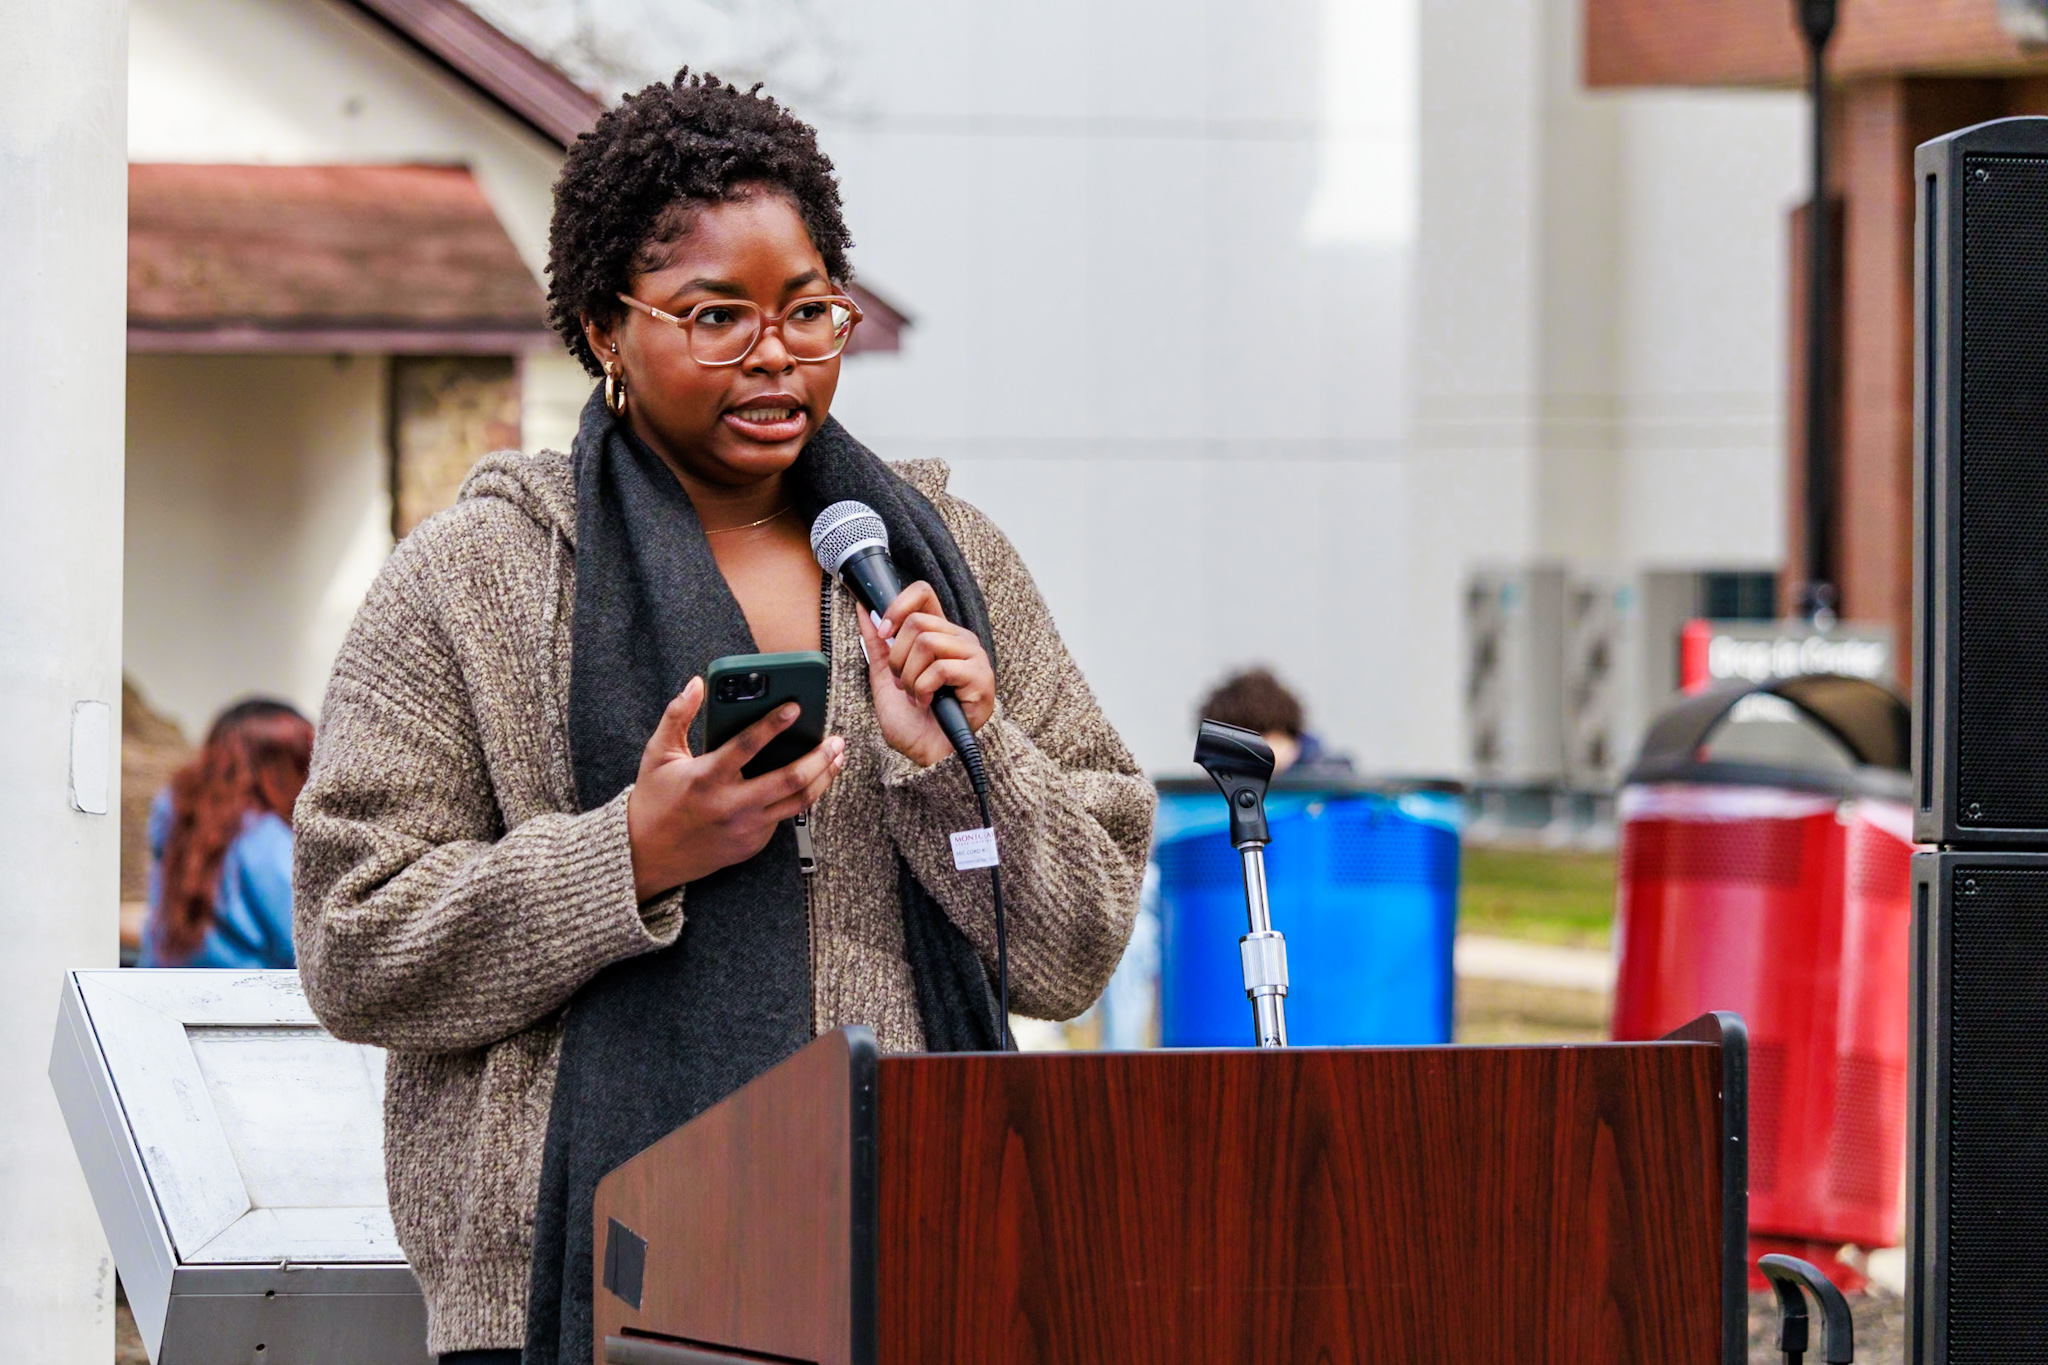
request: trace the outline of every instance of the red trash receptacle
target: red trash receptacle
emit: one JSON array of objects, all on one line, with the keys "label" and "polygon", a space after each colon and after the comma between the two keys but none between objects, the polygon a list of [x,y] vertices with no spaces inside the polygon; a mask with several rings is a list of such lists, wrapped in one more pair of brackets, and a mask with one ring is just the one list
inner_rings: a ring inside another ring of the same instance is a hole
[{"label": "red trash receptacle", "polygon": [[[1749,1223],[1755,1232],[1826,1243],[1890,1246],[1900,1241],[1907,1060],[1910,816],[1904,774],[1904,704],[1875,684],[1808,678],[1705,694],[1679,704],[1687,725],[1658,724],[1619,802],[1618,971],[1613,1029],[1616,1039],[1654,1039],[1711,1009],[1742,1014],[1749,1030]],[[1830,700],[1852,702],[1865,720],[1897,706],[1872,735],[1822,708]],[[1822,737],[1744,733],[1755,726],[1818,726]]]}]

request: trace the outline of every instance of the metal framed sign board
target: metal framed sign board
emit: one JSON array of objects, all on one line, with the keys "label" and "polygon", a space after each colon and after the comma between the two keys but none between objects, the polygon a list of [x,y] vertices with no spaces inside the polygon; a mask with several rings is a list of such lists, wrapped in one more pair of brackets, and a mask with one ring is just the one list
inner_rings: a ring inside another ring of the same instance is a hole
[{"label": "metal framed sign board", "polygon": [[424,1301],[395,1238],[385,1191],[382,1142],[383,1053],[333,1039],[314,1019],[295,972],[79,970],[64,978],[50,1077],[150,1359],[160,1365],[428,1365]]}]

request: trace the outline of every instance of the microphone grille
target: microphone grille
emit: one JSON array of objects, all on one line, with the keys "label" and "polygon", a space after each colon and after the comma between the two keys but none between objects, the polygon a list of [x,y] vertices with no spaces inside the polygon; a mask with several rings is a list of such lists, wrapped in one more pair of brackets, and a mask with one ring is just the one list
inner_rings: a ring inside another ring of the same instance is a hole
[{"label": "microphone grille", "polygon": [[814,521],[811,531],[811,544],[818,563],[825,572],[836,576],[847,558],[857,550],[877,546],[887,551],[888,539],[886,525],[878,515],[864,503],[849,500],[835,503],[823,510]]}]

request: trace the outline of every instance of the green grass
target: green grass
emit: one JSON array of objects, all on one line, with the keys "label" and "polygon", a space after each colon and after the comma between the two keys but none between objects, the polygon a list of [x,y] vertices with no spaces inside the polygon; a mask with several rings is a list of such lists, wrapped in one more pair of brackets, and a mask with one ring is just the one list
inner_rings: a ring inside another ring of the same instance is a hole
[{"label": "green grass", "polygon": [[1459,926],[1462,931],[1571,946],[1608,947],[1615,904],[1615,859],[1611,853],[1558,852],[1465,847],[1462,856]]}]

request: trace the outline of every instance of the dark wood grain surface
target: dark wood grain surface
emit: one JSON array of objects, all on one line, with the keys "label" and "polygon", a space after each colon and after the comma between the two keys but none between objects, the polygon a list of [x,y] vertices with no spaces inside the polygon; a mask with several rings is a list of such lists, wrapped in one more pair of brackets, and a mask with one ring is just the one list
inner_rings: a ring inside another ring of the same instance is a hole
[{"label": "dark wood grain surface", "polygon": [[879,1359],[884,1362],[1004,1362],[1008,1365],[1217,1365],[1459,1361],[1714,1365],[1720,1350],[1719,1049],[1704,1044],[883,1058],[879,1079]]},{"label": "dark wood grain surface", "polygon": [[606,1337],[633,1334],[830,1365],[854,1365],[854,1166],[852,1113],[857,1061],[846,1034],[825,1036],[608,1175],[598,1185],[594,1206],[595,1247],[601,1266],[609,1218],[616,1218],[647,1242],[643,1298],[638,1310],[598,1285],[594,1300],[594,1351],[601,1361]]}]

